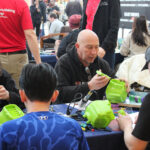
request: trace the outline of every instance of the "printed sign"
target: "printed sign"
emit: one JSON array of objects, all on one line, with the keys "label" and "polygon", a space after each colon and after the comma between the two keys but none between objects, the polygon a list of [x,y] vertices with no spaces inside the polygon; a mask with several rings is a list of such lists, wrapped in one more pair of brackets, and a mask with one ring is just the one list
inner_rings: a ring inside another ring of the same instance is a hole
[{"label": "printed sign", "polygon": [[150,0],[120,0],[121,12],[120,27],[122,28],[126,28],[130,29],[132,28],[132,24],[134,17],[138,17],[142,15],[146,16],[147,20],[149,20],[150,22]]}]

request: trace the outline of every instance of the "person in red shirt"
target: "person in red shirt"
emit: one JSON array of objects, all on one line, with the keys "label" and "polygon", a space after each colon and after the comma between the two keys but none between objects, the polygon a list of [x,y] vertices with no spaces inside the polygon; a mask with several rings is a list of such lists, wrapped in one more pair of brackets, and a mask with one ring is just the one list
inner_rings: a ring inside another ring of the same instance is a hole
[{"label": "person in red shirt", "polygon": [[23,0],[3,0],[5,1],[0,1],[0,48],[0,60],[4,69],[8,71],[16,82],[17,86],[21,70],[24,65],[28,63],[28,60],[26,52],[26,39],[27,41],[30,49],[35,59],[36,63],[40,63],[41,61],[39,51],[38,44],[36,36],[34,32],[31,18],[29,9],[27,3]]}]

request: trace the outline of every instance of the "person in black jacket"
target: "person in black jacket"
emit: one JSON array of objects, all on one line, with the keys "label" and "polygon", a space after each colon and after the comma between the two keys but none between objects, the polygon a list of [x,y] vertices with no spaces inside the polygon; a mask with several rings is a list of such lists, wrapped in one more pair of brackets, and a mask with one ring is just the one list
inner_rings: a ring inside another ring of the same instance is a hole
[{"label": "person in black jacket", "polygon": [[82,15],[82,8],[80,2],[76,1],[69,1],[66,6],[65,11],[69,19],[70,15],[71,16],[75,14]]},{"label": "person in black jacket", "polygon": [[4,108],[2,107],[8,104],[14,104],[18,105],[21,109],[25,108],[24,104],[21,101],[19,94],[19,90],[16,88],[15,83],[14,81],[8,73],[8,72],[1,68],[1,65],[0,68],[0,109]]},{"label": "person in black jacket", "polygon": [[39,0],[39,7],[41,14],[43,23],[47,22],[46,21],[46,6],[45,2],[42,1],[44,0]]},{"label": "person in black jacket", "polygon": [[68,51],[67,53],[60,57],[55,67],[56,72],[58,75],[58,83],[57,88],[59,91],[59,96],[57,100],[57,103],[64,103],[71,102],[73,99],[76,93],[82,93],[83,97],[87,94],[89,90],[95,90],[96,92],[90,98],[90,100],[101,99],[102,99],[105,93],[105,89],[107,84],[108,84],[109,80],[107,77],[98,76],[95,71],[100,69],[103,73],[104,73],[111,77],[114,77],[114,73],[109,66],[109,65],[106,61],[102,59],[97,56],[99,47],[99,40],[97,36],[93,31],[89,30],[84,30],[79,33],[77,40],[77,42],[73,48],[73,49]]},{"label": "person in black jacket", "polygon": [[[109,64],[112,69],[114,69],[115,58],[115,54],[114,54],[116,46],[117,40],[117,36],[119,27],[120,15],[120,1],[118,0],[100,0],[100,4],[97,0],[97,3],[92,0],[83,0],[83,16],[82,20],[81,29],[88,29],[92,30],[98,35],[101,49],[105,51],[106,53],[104,57],[104,58]],[[92,8],[94,7],[95,9]]]},{"label": "person in black jacket", "polygon": [[69,21],[69,25],[72,30],[70,33],[61,40],[60,44],[57,45],[55,42],[55,51],[57,52],[57,56],[58,58],[65,54],[68,48],[69,51],[70,49],[70,47],[74,46],[75,42],[76,44],[78,34],[80,31],[79,29],[80,25],[81,15],[75,14],[71,16],[70,15]]},{"label": "person in black jacket", "polygon": [[34,4],[30,6],[31,17],[32,19],[33,26],[36,30],[36,35],[38,39],[40,31],[41,19],[42,17],[40,9],[39,10],[38,5]]}]

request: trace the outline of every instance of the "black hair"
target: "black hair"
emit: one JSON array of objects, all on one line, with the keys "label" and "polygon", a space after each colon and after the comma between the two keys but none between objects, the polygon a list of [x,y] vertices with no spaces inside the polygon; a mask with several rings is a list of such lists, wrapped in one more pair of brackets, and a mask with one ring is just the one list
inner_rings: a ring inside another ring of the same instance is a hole
[{"label": "black hair", "polygon": [[58,16],[54,13],[50,13],[50,18],[52,18],[56,19],[57,17]]},{"label": "black hair", "polygon": [[146,37],[142,34],[144,33],[148,36],[150,36],[148,32],[147,24],[146,22],[146,18],[145,16],[141,16],[139,17],[134,19],[133,25],[133,29],[132,38],[134,42],[135,43],[139,46],[147,46],[146,41]]},{"label": "black hair", "polygon": [[57,81],[57,77],[56,73],[52,67],[48,64],[44,63],[40,64],[28,64],[23,67],[20,78],[19,83],[20,89],[22,89],[24,90],[26,95],[29,99],[30,101],[34,101],[36,100],[48,102],[52,96],[53,93],[56,87]]}]

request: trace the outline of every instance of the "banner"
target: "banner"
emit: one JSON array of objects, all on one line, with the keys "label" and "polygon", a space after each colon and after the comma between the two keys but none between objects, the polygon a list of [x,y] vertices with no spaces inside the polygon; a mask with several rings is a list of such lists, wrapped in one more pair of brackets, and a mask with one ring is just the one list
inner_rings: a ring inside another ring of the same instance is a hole
[{"label": "banner", "polygon": [[147,20],[150,20],[150,0],[120,0],[121,12],[120,27],[122,28],[126,28],[130,29],[132,28],[132,24],[134,17],[138,17],[143,15],[146,16]]}]

